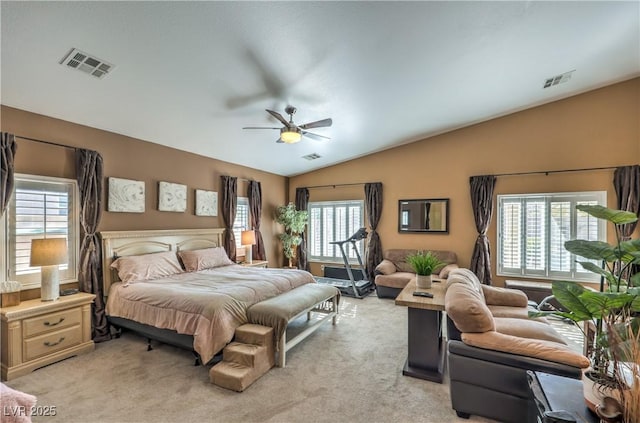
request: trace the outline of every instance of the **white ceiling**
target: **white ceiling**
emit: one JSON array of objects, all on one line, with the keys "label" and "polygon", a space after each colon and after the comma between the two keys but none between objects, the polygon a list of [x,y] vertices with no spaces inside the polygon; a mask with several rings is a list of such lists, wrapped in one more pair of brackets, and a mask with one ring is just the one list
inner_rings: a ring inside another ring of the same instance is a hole
[{"label": "white ceiling", "polygon": [[[295,175],[627,79],[640,75],[640,2],[536,2],[92,2],[1,2],[1,100],[2,104],[122,134],[286,176]],[[277,130],[242,130],[243,126],[278,126],[263,109],[282,111],[288,103],[299,108],[294,120],[297,124],[332,117],[334,126],[313,131],[333,138],[327,142],[305,139],[296,145],[276,144]],[[58,64],[72,46],[116,65],[112,73],[100,80]],[[546,78],[575,69],[570,82],[542,90]],[[323,157],[310,162],[301,157],[314,152]]]}]

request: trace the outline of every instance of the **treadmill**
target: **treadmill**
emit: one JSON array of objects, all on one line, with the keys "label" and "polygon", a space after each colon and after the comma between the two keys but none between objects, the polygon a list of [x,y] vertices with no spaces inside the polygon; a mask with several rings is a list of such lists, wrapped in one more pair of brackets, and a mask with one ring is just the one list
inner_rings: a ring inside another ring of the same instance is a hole
[{"label": "treadmill", "polygon": [[[362,262],[361,257],[356,247],[356,242],[366,238],[368,234],[365,228],[361,228],[346,240],[330,242],[330,244],[338,245],[340,249],[344,263],[349,279],[343,279],[324,277],[314,277],[318,283],[327,284],[337,287],[343,295],[359,298],[365,298],[374,288],[373,284],[368,279],[366,273],[366,269]],[[360,271],[361,275],[355,276],[348,259],[345,247],[349,242],[356,254],[360,269],[355,269],[355,271]]]}]

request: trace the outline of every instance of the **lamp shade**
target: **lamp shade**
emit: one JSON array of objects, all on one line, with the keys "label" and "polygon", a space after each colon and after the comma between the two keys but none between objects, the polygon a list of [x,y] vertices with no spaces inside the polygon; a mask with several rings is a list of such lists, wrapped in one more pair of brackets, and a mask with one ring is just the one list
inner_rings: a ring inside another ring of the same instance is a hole
[{"label": "lamp shade", "polygon": [[255,235],[255,234],[254,230],[245,230],[247,231],[242,231],[241,236],[241,245],[252,245],[256,244]]},{"label": "lamp shade", "polygon": [[48,238],[46,239],[33,239],[31,245],[30,266],[49,266],[62,264],[67,262],[67,244],[65,238]]}]

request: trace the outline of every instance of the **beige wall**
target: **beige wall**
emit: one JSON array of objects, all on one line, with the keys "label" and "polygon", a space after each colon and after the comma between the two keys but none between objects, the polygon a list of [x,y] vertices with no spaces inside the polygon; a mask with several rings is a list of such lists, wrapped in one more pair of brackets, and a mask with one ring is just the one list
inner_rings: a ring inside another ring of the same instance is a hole
[{"label": "beige wall", "polygon": [[[146,181],[146,213],[138,214],[104,212],[99,230],[116,230],[174,228],[205,228],[222,226],[221,217],[197,217],[194,213],[194,188],[219,191],[220,174],[261,181],[263,190],[263,213],[262,230],[271,266],[282,264],[281,248],[275,235],[282,229],[273,221],[273,208],[295,197],[296,187],[381,181],[384,187],[384,208],[379,230],[384,248],[450,249],[458,253],[460,265],[468,266],[476,237],[469,195],[469,177],[474,175],[615,166],[640,163],[640,77],[636,79],[392,149],[338,165],[290,178],[283,177],[119,135],[3,106],[1,110],[1,130],[15,134],[99,151],[104,157],[105,175]],[[609,207],[615,207],[615,196],[611,183],[613,170],[543,175],[500,177],[496,185],[496,194],[598,190],[607,190]],[[398,234],[397,229],[398,200],[411,198],[450,198],[450,232],[446,234]],[[75,178],[73,151],[18,139],[16,172]],[[186,213],[157,212],[157,187],[160,180],[188,185],[188,208]],[[363,185],[311,189],[310,201],[363,199]],[[496,246],[495,214],[488,234],[492,248]],[[319,264],[312,264],[313,274],[322,274]],[[239,193],[246,193],[246,182],[239,182]],[[504,278],[496,277],[496,282],[502,285]],[[30,297],[40,295],[32,292],[24,294]]]},{"label": "beige wall", "polygon": [[[50,141],[70,146],[97,150],[104,158],[105,194],[103,212],[99,230],[122,230],[176,228],[180,229],[195,228],[214,228],[223,226],[222,217],[205,217],[195,216],[195,188],[220,192],[220,175],[229,175],[245,179],[253,179],[261,182],[263,197],[263,217],[261,227],[269,262],[274,267],[282,262],[281,248],[275,235],[282,229],[273,219],[273,210],[286,202],[286,178],[276,175],[162,146],[109,132],[2,106],[1,111],[1,127],[3,131],[26,137]],[[75,165],[74,150],[24,140],[17,138],[18,148],[16,156],[16,172],[21,173],[70,178],[75,178]],[[146,210],[144,214],[106,212],[107,177],[116,177],[144,181],[146,185]],[[158,184],[161,180],[188,185],[187,211],[183,213],[162,212],[157,210]],[[247,182],[238,180],[238,194],[246,197]],[[27,292],[27,296],[40,294]]]},{"label": "beige wall", "polygon": [[[468,178],[475,175],[617,166],[640,163],[640,77],[632,80],[416,142],[327,168],[293,177],[289,180],[289,196],[294,199],[296,187],[378,181],[383,183],[383,212],[379,227],[383,248],[413,248],[454,250],[458,255],[460,264],[468,267],[477,235],[471,209]],[[494,194],[607,190],[608,206],[615,207],[616,199],[612,184],[613,170],[543,175],[498,177]],[[450,230],[448,234],[401,234],[397,232],[398,200],[413,198],[450,198]],[[310,201],[364,198],[363,186],[310,189]],[[492,250],[496,249],[496,221],[494,208],[494,217],[488,234]],[[319,275],[320,267],[315,263],[311,269]],[[494,283],[503,284],[504,278],[496,277]],[[495,275],[495,257],[491,266]],[[635,236],[640,236],[640,228]]]}]

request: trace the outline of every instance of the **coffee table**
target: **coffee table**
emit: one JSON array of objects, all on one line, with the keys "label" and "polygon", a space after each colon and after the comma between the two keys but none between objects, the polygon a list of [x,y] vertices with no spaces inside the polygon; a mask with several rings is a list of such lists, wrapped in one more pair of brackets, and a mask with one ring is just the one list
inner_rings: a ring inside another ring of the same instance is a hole
[{"label": "coffee table", "polygon": [[[444,339],[442,335],[442,324],[444,307],[445,285],[446,281],[434,278],[431,289],[419,289],[416,285],[416,280],[414,277],[394,300],[396,305],[408,307],[408,356],[403,369],[403,375],[414,377],[435,382],[442,383],[444,373],[445,351]],[[433,293],[433,298],[413,296],[414,291],[423,291]]]}]

